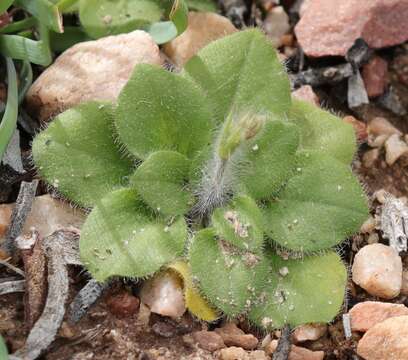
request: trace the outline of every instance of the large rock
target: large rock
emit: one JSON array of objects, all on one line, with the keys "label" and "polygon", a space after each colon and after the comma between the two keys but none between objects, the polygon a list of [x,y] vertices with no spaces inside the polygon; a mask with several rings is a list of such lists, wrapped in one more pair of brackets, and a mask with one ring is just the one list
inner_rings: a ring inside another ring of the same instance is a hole
[{"label": "large rock", "polygon": [[378,324],[368,330],[359,342],[357,348],[357,354],[366,360],[399,360],[408,359],[408,316],[402,316],[400,317],[393,317]]},{"label": "large rock", "polygon": [[352,278],[355,283],[372,295],[388,299],[391,299],[399,295],[402,283],[402,262],[400,257],[396,251],[389,246],[381,244],[373,244],[362,247],[356,255],[354,261],[352,269]]},{"label": "large rock", "polygon": [[357,38],[363,38],[371,48],[381,48],[399,44],[408,40],[408,0],[349,0],[345,1],[333,0],[307,0],[302,8],[300,20],[294,29],[299,43],[307,55],[314,57],[339,55],[344,56]]},{"label": "large rock", "polygon": [[350,310],[351,328],[353,331],[357,331],[364,332],[368,330],[377,324],[384,321],[389,318],[393,317],[402,316],[408,316],[408,307],[402,304],[395,304],[382,302],[370,301],[366,301],[357,304]]},{"label": "large rock", "polygon": [[70,48],[57,58],[55,62],[41,74],[28,91],[26,101],[31,112],[43,121],[63,111],[80,103],[91,100],[99,100],[114,101],[131,75],[136,64],[145,63],[162,65],[162,61],[158,47],[149,34],[139,30],[130,33],[106,37],[98,40],[79,43]]},{"label": "large rock", "polygon": [[211,42],[237,31],[233,24],[225,17],[214,13],[190,12],[188,16],[188,26],[185,32],[170,42],[164,45],[163,49],[165,53],[173,62],[177,66],[181,67],[202,48]]},{"label": "large rock", "polygon": [[[72,227],[80,229],[86,217],[84,212],[71,206],[66,202],[53,198],[49,195],[43,195],[35,198],[30,212],[28,216],[22,232],[23,235],[29,235],[30,231],[34,229],[38,232],[41,237],[47,236],[60,229]],[[12,211],[15,205],[13,204],[2,204],[0,207],[0,241],[5,235],[11,219]]]}]

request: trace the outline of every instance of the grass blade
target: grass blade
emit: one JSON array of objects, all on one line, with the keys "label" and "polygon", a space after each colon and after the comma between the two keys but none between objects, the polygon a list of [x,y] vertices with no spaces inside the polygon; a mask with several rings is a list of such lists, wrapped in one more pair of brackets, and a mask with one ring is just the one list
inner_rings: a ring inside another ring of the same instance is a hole
[{"label": "grass blade", "polygon": [[8,87],[6,108],[0,124],[0,158],[1,160],[7,148],[7,146],[15,130],[17,122],[18,110],[18,95],[17,80],[17,76],[14,64],[10,58],[6,58],[7,70],[7,75]]},{"label": "grass blade", "polygon": [[50,45],[53,51],[58,52],[62,52],[76,44],[80,42],[91,40],[87,34],[79,27],[65,27],[63,34],[52,32],[50,34]]},{"label": "grass blade", "polygon": [[36,20],[34,17],[30,17],[19,21],[13,22],[6,26],[0,29],[0,33],[4,34],[18,32],[32,27],[36,24]]},{"label": "grass blade", "polygon": [[0,14],[1,14],[7,11],[7,10],[14,2],[14,0],[2,0],[0,4]]},{"label": "grass blade", "polygon": [[33,74],[31,65],[29,61],[23,61],[23,63],[22,67],[20,71],[19,78],[20,79],[18,93],[18,100],[19,104],[21,104],[25,96],[25,95],[32,83],[33,78]]},{"label": "grass blade", "polygon": [[31,62],[36,64],[45,66],[49,65],[52,61],[52,57],[47,43],[43,41],[38,41],[32,40],[22,36],[14,35],[0,35],[0,52],[5,56],[21,60],[27,60]]},{"label": "grass blade", "polygon": [[47,0],[17,0],[16,5],[20,6],[31,14],[38,19],[39,23],[56,32],[62,33],[63,31],[62,17],[59,10],[57,6]]}]

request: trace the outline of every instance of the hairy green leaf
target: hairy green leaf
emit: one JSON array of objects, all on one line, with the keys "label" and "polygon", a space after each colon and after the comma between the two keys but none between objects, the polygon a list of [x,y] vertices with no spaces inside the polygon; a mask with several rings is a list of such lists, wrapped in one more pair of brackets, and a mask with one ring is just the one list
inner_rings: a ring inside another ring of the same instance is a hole
[{"label": "hairy green leaf", "polygon": [[260,31],[255,29],[236,33],[213,42],[204,48],[185,65],[183,76],[191,79],[205,91],[207,97],[212,106],[216,119],[221,124],[231,111],[238,114],[243,112],[264,113],[272,113],[277,117],[282,117],[289,110],[291,102],[289,81],[272,45]]},{"label": "hairy green leaf", "polygon": [[186,213],[193,200],[191,195],[186,188],[186,180],[188,176],[190,163],[186,157],[176,152],[170,151],[158,151],[149,156],[137,169],[130,181],[135,188],[146,203],[159,212],[168,215],[181,215]]},{"label": "hairy green leaf", "polygon": [[263,230],[263,220],[262,213],[254,200],[247,196],[237,196],[230,205],[215,210],[212,217],[212,225],[220,238],[228,242],[242,250],[247,250],[256,253],[262,252],[264,235]]},{"label": "hairy green leaf", "polygon": [[308,150],[318,150],[339,160],[346,164],[350,164],[357,149],[355,135],[353,127],[332,114],[317,107],[309,103],[294,99],[292,107],[289,114],[289,120],[297,125],[300,130],[301,144],[301,148]]},{"label": "hairy green leaf", "polygon": [[103,281],[113,276],[145,277],[154,273],[164,265],[173,261],[182,255],[187,235],[187,229],[183,217],[167,222],[163,219],[154,217],[151,211],[149,211],[139,198],[136,190],[130,189],[123,189],[112,192],[99,201],[88,217],[81,231],[80,247],[81,257],[84,264],[97,281]]},{"label": "hairy green leaf", "polygon": [[56,117],[46,130],[37,135],[33,142],[33,156],[40,174],[52,185],[56,187],[65,196],[83,206],[92,206],[103,196],[116,188],[126,185],[128,181],[128,177],[132,171],[132,162],[121,155],[114,141],[113,111],[110,105],[97,102],[90,102],[68,110]]},{"label": "hairy green leaf", "polygon": [[160,150],[167,150],[176,151],[191,158],[202,148],[211,141],[212,129],[212,120],[205,97],[192,83],[176,74],[167,71],[157,66],[142,64],[136,66],[133,75],[119,96],[116,114],[116,123],[119,135],[121,140],[132,154],[141,159],[145,159],[153,152]]},{"label": "hairy green leaf", "polygon": [[299,135],[296,126],[280,121],[273,120],[268,120],[265,124],[262,132],[252,140],[245,143],[240,162],[237,182],[237,187],[256,199],[260,199],[269,197],[277,192],[294,172],[296,163],[296,153],[299,143]]},{"label": "hairy green leaf", "polygon": [[290,179],[286,187],[279,195],[277,199],[269,204],[265,211],[265,222],[268,228],[268,233],[273,240],[282,246],[291,250],[310,252],[326,249],[338,244],[357,231],[368,215],[367,200],[359,183],[348,166],[330,156],[317,152],[301,152],[299,156],[299,160],[296,175]]},{"label": "hairy green leaf", "polygon": [[190,263],[193,276],[198,280],[200,288],[205,296],[218,308],[222,310],[225,314],[231,317],[235,317],[248,311],[254,303],[264,284],[268,271],[267,265],[262,256],[256,255],[247,251],[242,251],[215,238],[215,230],[211,228],[207,228],[198,232],[194,238],[189,253]]},{"label": "hairy green leaf", "polygon": [[257,325],[270,330],[280,328],[287,324],[294,327],[302,324],[320,322],[330,322],[340,311],[343,301],[347,279],[347,271],[338,255],[332,252],[319,256],[309,256],[302,258],[285,260],[274,254],[269,254],[268,258],[271,266],[271,273],[268,278],[269,280],[259,303],[252,310],[249,315],[249,319]]}]

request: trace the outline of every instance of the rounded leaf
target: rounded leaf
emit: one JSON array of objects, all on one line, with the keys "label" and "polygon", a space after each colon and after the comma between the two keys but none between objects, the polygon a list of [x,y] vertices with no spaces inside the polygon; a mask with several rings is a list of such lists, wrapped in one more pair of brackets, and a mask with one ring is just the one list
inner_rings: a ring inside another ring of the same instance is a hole
[{"label": "rounded leaf", "polygon": [[98,202],[88,217],[81,231],[80,250],[82,262],[97,281],[103,281],[112,276],[145,277],[154,273],[162,266],[171,262],[182,255],[187,235],[186,223],[182,217],[169,222],[159,218],[155,218],[138,197],[137,192],[132,189],[122,189],[109,194]]},{"label": "rounded leaf", "polygon": [[294,99],[292,101],[292,107],[289,114],[289,121],[297,125],[300,131],[301,148],[307,150],[317,150],[329,155],[346,164],[351,164],[357,149],[355,133],[352,126],[329,112],[325,111],[310,103]]},{"label": "rounded leaf", "polygon": [[262,213],[254,200],[247,196],[237,196],[231,204],[223,208],[219,208],[214,211],[212,218],[212,225],[219,237],[242,250],[248,250],[255,253],[262,252],[264,235],[263,228],[263,220]]},{"label": "rounded leaf", "polygon": [[306,323],[325,322],[330,322],[339,312],[343,303],[347,279],[347,271],[339,256],[332,251],[324,255],[316,256],[309,256],[299,259],[293,259],[285,260],[275,254],[268,254],[271,270],[271,274],[267,285],[261,297],[261,302],[254,306],[248,318],[257,325],[269,330],[283,327],[286,323],[293,327]]},{"label": "rounded leaf", "polygon": [[192,196],[187,190],[186,178],[188,178],[190,163],[186,157],[176,152],[170,151],[159,151],[150,155],[137,169],[130,180],[131,184],[135,187],[140,195],[146,203],[159,212],[168,215],[180,215],[186,213],[193,200]]},{"label": "rounded leaf", "polygon": [[269,197],[278,192],[283,186],[286,180],[292,176],[296,166],[296,153],[299,143],[299,138],[298,129],[294,125],[280,121],[267,120],[261,133],[253,139],[245,143],[239,163],[242,163],[237,182],[237,188],[257,200]]},{"label": "rounded leaf", "polygon": [[138,29],[145,28],[152,23],[159,21],[164,13],[164,8],[160,6],[160,2],[156,0],[139,0],[135,1],[121,0],[81,0],[79,8],[79,16],[81,24],[89,35],[95,39],[106,36],[129,32]]},{"label": "rounded leaf", "polygon": [[136,65],[133,75],[119,96],[116,114],[116,123],[120,138],[131,153],[142,159],[146,159],[151,153],[161,150],[167,150],[176,151],[190,158],[211,141],[212,129],[213,125],[205,97],[194,84],[174,73],[169,72],[159,67],[145,64]]},{"label": "rounded leaf", "polygon": [[114,131],[112,109],[110,105],[94,102],[90,102],[70,109],[59,115],[49,124],[48,128],[36,136],[33,142],[32,150],[34,161],[40,174],[62,194],[71,200],[85,207],[93,206],[101,197],[115,189],[126,185],[128,181],[128,176],[132,171],[132,162],[120,154],[114,139]]},{"label": "rounded leaf", "polygon": [[234,112],[239,113],[243,111],[268,112],[272,113],[279,117],[284,115],[289,109],[291,104],[289,79],[282,65],[277,57],[276,51],[271,43],[260,30],[253,29],[235,33],[213,42],[198,52],[198,54],[188,61],[184,69],[183,76],[191,79],[205,91],[206,95],[212,106],[217,122],[222,123],[229,113]]},{"label": "rounded leaf", "polygon": [[266,231],[273,241],[286,248],[297,251],[311,252],[329,248],[338,244],[357,231],[368,216],[367,200],[360,184],[352,172],[350,167],[331,157],[319,152],[300,152],[297,168],[297,174],[289,180],[287,185],[277,198],[269,204],[265,210],[265,217]]},{"label": "rounded leaf", "polygon": [[219,241],[215,238],[215,231],[211,227],[198,232],[194,238],[190,249],[189,256],[190,264],[193,276],[199,283],[199,287],[208,300],[227,315],[231,317],[235,317],[242,313],[247,312],[253,304],[261,290],[268,272],[268,268],[262,257],[247,251],[241,251],[225,242]]}]

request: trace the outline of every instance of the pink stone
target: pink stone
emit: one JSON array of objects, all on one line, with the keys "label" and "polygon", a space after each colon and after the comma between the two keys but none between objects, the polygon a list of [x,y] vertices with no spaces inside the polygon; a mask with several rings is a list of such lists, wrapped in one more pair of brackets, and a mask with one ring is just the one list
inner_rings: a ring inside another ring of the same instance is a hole
[{"label": "pink stone", "polygon": [[363,66],[362,73],[363,78],[365,86],[367,93],[370,98],[376,97],[382,95],[385,89],[388,82],[387,76],[388,70],[388,64],[385,60],[378,56],[374,56],[368,63]]},{"label": "pink stone", "polygon": [[349,0],[345,1],[333,0],[308,0],[301,9],[302,17],[294,29],[299,43],[307,55],[312,57],[329,56],[344,56],[357,38],[363,38],[371,48],[382,48],[400,44],[408,40],[408,0]]},{"label": "pink stone", "polygon": [[320,102],[318,97],[310,85],[304,85],[292,92],[292,97],[296,99],[308,102],[320,107]]},{"label": "pink stone", "polygon": [[377,243],[365,246],[359,250],[354,259],[352,270],[352,281],[366,290],[369,294],[387,299],[391,299],[399,295],[402,284],[402,262],[400,256],[392,247]]},{"label": "pink stone", "polygon": [[[323,360],[324,358],[324,352],[322,351],[312,351],[308,349],[294,345],[292,345],[291,350],[289,354],[288,360]],[[275,350],[276,350],[278,342],[277,340],[273,340],[266,346],[265,351],[268,355],[272,355]]]},{"label": "pink stone", "polygon": [[357,354],[367,360],[399,360],[408,359],[408,316],[401,316],[399,317],[392,317],[374,326],[368,330],[359,342],[357,348]]},{"label": "pink stone", "polygon": [[408,307],[402,304],[395,304],[382,302],[370,301],[366,301],[357,304],[349,312],[351,320],[351,327],[353,331],[359,331],[364,332],[368,330],[377,324],[389,318],[399,316],[408,315]]},{"label": "pink stone", "polygon": [[327,325],[322,323],[317,323],[313,324],[305,324],[300,326],[295,329],[292,335],[293,341],[296,343],[307,341],[313,341],[318,339],[325,335],[327,331]]}]

